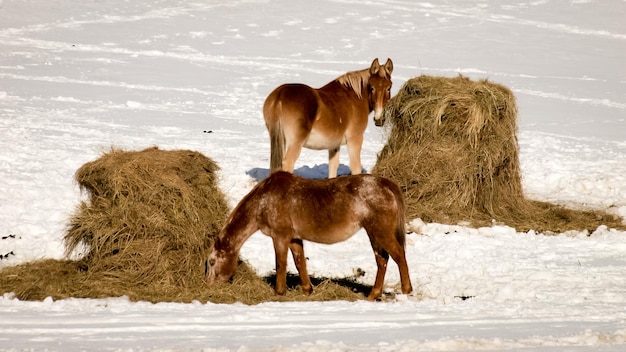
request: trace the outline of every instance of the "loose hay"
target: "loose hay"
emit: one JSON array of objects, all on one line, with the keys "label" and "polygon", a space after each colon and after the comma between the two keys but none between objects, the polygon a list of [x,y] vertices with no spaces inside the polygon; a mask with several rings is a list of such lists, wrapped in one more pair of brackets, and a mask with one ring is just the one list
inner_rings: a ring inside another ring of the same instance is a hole
[{"label": "loose hay", "polygon": [[491,225],[494,221],[507,224],[521,231],[534,230],[562,232],[568,230],[594,229],[601,224],[619,228],[623,226],[617,218],[600,211],[579,211],[543,202],[527,200],[523,195],[517,140],[517,107],[514,95],[507,87],[484,80],[474,81],[462,76],[447,78],[422,75],[407,81],[397,94],[386,105],[384,117],[391,126],[387,143],[379,154],[372,173],[393,179],[400,185],[405,194],[408,218],[419,218],[431,222],[451,223],[468,222],[475,226]]},{"label": "loose hay", "polygon": [[[213,241],[222,227],[229,211],[223,194],[217,186],[216,172],[219,168],[213,161],[199,153],[185,150],[165,151],[155,147],[140,151],[112,150],[99,158],[82,166],[76,173],[76,181],[87,194],[87,200],[82,202],[70,220],[65,240],[67,254],[81,252],[82,258],[78,260],[45,260],[4,268],[0,273],[0,294],[13,291],[17,298],[25,300],[41,300],[49,296],[58,299],[73,297],[93,298],[128,296],[130,300],[188,302],[193,301],[223,303],[241,302],[251,304],[274,300],[309,300],[294,288],[284,297],[275,296],[273,288],[244,262],[240,264],[232,283],[209,288],[205,284],[205,261]],[[362,295],[350,292],[338,286],[320,285],[313,296],[316,300],[344,299],[348,300],[363,299]]]}]

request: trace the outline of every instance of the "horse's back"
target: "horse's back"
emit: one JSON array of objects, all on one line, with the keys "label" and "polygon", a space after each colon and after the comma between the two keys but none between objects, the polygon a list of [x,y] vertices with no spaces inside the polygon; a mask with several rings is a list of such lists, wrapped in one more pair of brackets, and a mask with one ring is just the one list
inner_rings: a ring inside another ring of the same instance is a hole
[{"label": "horse's back", "polygon": [[398,185],[394,182],[385,178],[369,174],[350,175],[331,179],[308,179],[283,171],[272,173],[264,182],[273,185],[270,192],[281,194],[285,201],[292,200],[301,200],[305,202],[319,197],[318,202],[322,202],[329,204],[339,205],[347,200],[357,201],[368,201],[373,207],[380,201],[402,201],[402,194]]},{"label": "horse's back", "polygon": [[290,83],[281,85],[272,91],[265,100],[263,108],[264,116],[266,123],[267,123],[285,116],[299,116],[306,117],[310,119],[314,119],[317,112],[318,104],[318,95],[314,88],[304,84],[296,83]]},{"label": "horse's back", "polygon": [[403,210],[402,204],[398,204],[398,195],[399,189],[393,182],[386,179],[367,174],[340,177],[331,179],[314,180],[302,178],[286,172],[275,172],[265,182],[264,191],[266,195],[264,220],[269,228],[286,228],[293,229],[293,235],[306,240],[323,243],[336,243],[349,238],[361,228],[373,222],[378,222],[381,217],[388,217],[394,221],[387,226],[393,226],[397,218]]}]

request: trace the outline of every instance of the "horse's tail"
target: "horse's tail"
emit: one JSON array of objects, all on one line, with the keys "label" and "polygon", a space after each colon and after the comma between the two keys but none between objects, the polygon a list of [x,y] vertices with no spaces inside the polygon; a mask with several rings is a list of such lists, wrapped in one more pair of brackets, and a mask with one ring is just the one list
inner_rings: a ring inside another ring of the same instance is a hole
[{"label": "horse's tail", "polygon": [[398,212],[396,216],[396,231],[395,233],[397,241],[404,247],[406,238],[406,230],[405,207],[404,196],[400,188],[396,186],[397,190],[395,193],[396,198],[396,202],[398,206]]},{"label": "horse's tail", "polygon": [[264,107],[264,116],[270,137],[270,173],[282,170],[282,165],[285,149],[285,138],[281,120],[281,111],[282,103],[276,100],[270,101],[269,96]]},{"label": "horse's tail", "polygon": [[270,173],[282,170],[282,163],[284,155],[285,145],[285,139],[281,121],[280,116],[278,116],[270,130],[271,149],[270,164]]}]

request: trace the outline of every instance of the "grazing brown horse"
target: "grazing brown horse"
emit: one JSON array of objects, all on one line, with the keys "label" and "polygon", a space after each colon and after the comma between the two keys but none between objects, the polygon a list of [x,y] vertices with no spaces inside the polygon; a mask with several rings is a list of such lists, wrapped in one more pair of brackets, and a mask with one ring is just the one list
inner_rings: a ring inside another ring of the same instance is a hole
[{"label": "grazing brown horse", "polygon": [[271,145],[270,172],[281,170],[293,172],[294,165],[303,147],[320,150],[327,149],[329,153],[329,178],[336,177],[339,164],[339,151],[341,145],[347,144],[349,153],[351,174],[361,174],[361,165],[360,156],[364,133],[366,129],[369,113],[374,111],[374,120],[377,126],[382,126],[382,115],[384,104],[390,99],[391,79],[393,64],[389,58],[382,67],[376,58],[368,69],[346,73],[319,89],[315,89],[303,84],[285,84],[278,87],[266,98],[263,108],[264,119],[270,136]]},{"label": "grazing brown horse", "polygon": [[412,291],[405,254],[405,225],[403,196],[398,186],[390,180],[366,174],[348,176],[330,179],[312,180],[299,177],[287,172],[280,171],[272,174],[260,183],[242,199],[230,215],[229,219],[217,238],[208,259],[207,275],[209,284],[229,281],[236,268],[240,249],[246,240],[257,230],[272,238],[275,250],[276,270],[275,292],[280,295],[286,293],[286,274],[288,252],[290,248],[300,277],[302,289],[305,294],[312,293],[312,285],[306,269],[306,259],[303,249],[303,240],[320,243],[331,244],[346,240],[361,228],[365,229],[370,239],[378,269],[374,285],[368,299],[373,300],[381,296],[389,255],[399,266],[402,292],[406,294]]}]

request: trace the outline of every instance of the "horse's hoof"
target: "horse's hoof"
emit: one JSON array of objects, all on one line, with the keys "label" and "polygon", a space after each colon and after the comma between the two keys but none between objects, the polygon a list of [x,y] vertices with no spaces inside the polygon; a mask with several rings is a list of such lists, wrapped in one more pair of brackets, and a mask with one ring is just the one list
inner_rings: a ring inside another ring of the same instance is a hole
[{"label": "horse's hoof", "polygon": [[382,294],[382,292],[378,293],[375,293],[373,292],[369,294],[367,298],[368,301],[375,301],[379,299],[379,298]]}]

